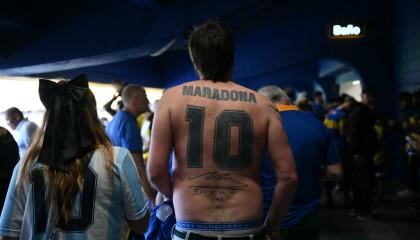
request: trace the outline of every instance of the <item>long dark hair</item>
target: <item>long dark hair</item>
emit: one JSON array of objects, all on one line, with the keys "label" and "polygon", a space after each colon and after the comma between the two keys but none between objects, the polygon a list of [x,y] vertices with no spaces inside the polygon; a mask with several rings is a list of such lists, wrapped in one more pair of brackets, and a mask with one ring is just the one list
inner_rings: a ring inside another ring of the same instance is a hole
[{"label": "long dark hair", "polygon": [[[92,155],[92,151],[90,151],[72,161],[69,166],[67,171],[60,171],[47,165],[43,169],[44,179],[48,179],[47,183],[48,189],[48,194],[50,201],[55,222],[56,224],[60,216],[64,217],[65,222],[68,223],[75,199],[78,193],[82,188],[86,167],[89,163]],[[88,90],[81,99],[75,111],[75,117],[82,119],[82,129],[90,139],[92,143],[92,149],[100,149],[99,153],[105,159],[108,172],[112,177],[114,165],[112,145],[99,121],[96,111],[96,103],[95,98],[92,92]],[[48,121],[51,110],[47,109],[44,115],[42,126],[38,131],[31,146],[30,146],[26,155],[21,161],[20,166],[20,174],[18,180],[18,189],[23,190],[23,181],[31,178],[32,169],[41,152],[43,142],[45,141],[45,132],[49,124],[53,124]],[[66,84],[64,81],[58,84]]]}]

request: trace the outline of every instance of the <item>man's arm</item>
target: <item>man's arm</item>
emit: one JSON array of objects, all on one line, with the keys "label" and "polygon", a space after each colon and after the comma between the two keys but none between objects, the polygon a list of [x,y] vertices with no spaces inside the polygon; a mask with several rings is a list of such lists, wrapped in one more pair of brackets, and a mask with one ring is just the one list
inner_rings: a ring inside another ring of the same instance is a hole
[{"label": "man's arm", "polygon": [[271,206],[268,213],[265,225],[268,230],[275,233],[279,231],[283,218],[287,212],[289,205],[293,199],[298,180],[292,153],[282,126],[280,115],[276,110],[272,110],[270,114],[270,121],[269,126],[268,141],[267,143],[273,168],[276,174],[277,183],[274,190],[272,200]]},{"label": "man's arm", "polygon": [[106,103],[103,107],[106,112],[107,112],[112,116],[114,116],[115,115],[117,111],[113,109],[112,110],[112,106],[111,108],[113,102],[117,99],[118,95],[116,96],[114,95],[111,100]]},{"label": "man's arm", "polygon": [[141,154],[137,152],[130,152],[131,155],[136,165],[138,172],[144,191],[146,195],[150,200],[152,204],[153,208],[155,205],[155,194],[148,180],[143,162],[143,159]]},{"label": "man's arm", "polygon": [[[132,154],[126,152],[120,171],[121,172],[120,176],[121,182],[124,211],[125,217],[130,228],[137,234],[141,234],[147,231],[150,214],[149,212],[146,194],[144,192],[145,187],[143,182],[140,178],[137,168],[137,164],[132,158]],[[120,151],[126,151],[125,149]],[[118,154],[119,157],[122,154]]]},{"label": "man's arm", "polygon": [[326,149],[326,169],[324,175],[322,178],[323,181],[336,181],[340,179],[342,175],[342,167],[341,163],[340,156],[334,143],[331,137],[331,135],[327,134],[326,130],[325,128],[325,132],[328,138],[328,145]]},{"label": "man's arm", "polygon": [[169,163],[170,153],[172,149],[172,140],[171,117],[168,105],[170,101],[165,93],[159,102],[159,103],[153,122],[151,141],[147,166],[147,170],[150,181],[155,188],[167,198],[171,199],[173,190],[170,175]]},{"label": "man's arm", "polygon": [[142,143],[139,129],[135,121],[126,121],[122,123],[123,126],[121,130],[120,129],[121,146],[127,148],[130,152],[130,154],[134,161],[141,181],[143,186],[144,191],[146,195],[150,200],[154,208],[155,202],[155,195],[153,190],[148,180],[146,173],[145,166],[142,155]]}]

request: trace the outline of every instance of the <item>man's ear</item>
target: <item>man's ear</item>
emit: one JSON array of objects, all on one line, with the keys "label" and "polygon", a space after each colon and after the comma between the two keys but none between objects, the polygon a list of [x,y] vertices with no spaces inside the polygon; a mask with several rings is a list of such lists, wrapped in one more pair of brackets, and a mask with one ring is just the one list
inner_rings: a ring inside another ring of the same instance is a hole
[{"label": "man's ear", "polygon": [[139,103],[140,99],[141,99],[140,96],[137,95],[133,97],[133,102],[138,103]]}]

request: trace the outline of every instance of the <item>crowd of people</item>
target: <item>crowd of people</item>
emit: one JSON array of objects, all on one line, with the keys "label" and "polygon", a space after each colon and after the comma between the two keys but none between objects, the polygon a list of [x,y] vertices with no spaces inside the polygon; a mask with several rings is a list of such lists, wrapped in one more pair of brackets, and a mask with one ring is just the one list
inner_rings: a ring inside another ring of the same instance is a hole
[{"label": "crowd of people", "polygon": [[[320,183],[324,183],[329,206],[334,204],[333,189],[338,188],[342,190],[350,214],[362,221],[372,218],[374,203],[382,199],[383,180],[386,173],[386,154],[383,147],[384,128],[400,129],[406,137],[406,158],[410,168],[410,191],[418,191],[420,140],[420,92],[400,94],[401,121],[386,122],[374,111],[374,89],[364,88],[361,103],[348,95],[326,103],[322,92],[314,92],[314,102],[307,97],[295,100],[293,88],[282,89],[275,85],[265,86],[255,91],[234,83],[232,77],[234,62],[234,42],[228,30],[218,22],[209,22],[194,29],[189,38],[189,55],[200,79],[167,89],[153,112],[143,86],[125,83],[120,80],[113,81],[116,93],[104,107],[113,117],[109,122],[98,118],[95,98],[89,87],[87,76],[82,74],[68,81],[55,82],[43,79],[39,80],[39,96],[46,109],[41,127],[25,118],[22,112],[14,107],[6,110],[6,122],[18,134],[16,141],[6,129],[0,127],[1,180],[2,186],[1,198],[5,199],[0,218],[0,239],[207,239],[319,239],[320,229],[319,206],[321,197]],[[111,108],[116,100],[118,109]]]},{"label": "crowd of people", "polygon": [[[372,219],[372,209],[384,201],[384,180],[390,171],[388,167],[389,161],[388,155],[393,151],[398,151],[398,145],[391,149],[386,149],[385,142],[386,132],[397,132],[399,143],[404,148],[405,152],[401,153],[404,164],[408,169],[407,174],[409,179],[405,189],[400,192],[407,192],[411,196],[419,191],[419,153],[418,149],[420,129],[420,89],[412,93],[402,92],[398,99],[400,111],[396,119],[386,119],[378,114],[375,108],[375,91],[371,88],[366,88],[362,91],[361,102],[357,102],[353,97],[345,94],[336,99],[325,102],[322,92],[315,92],[313,102],[307,97],[296,100],[296,104],[300,110],[313,113],[319,120],[323,122],[339,154],[343,170],[342,180],[333,182],[327,181],[325,185],[328,206],[335,206],[333,190],[339,188],[343,193],[346,207],[348,207],[350,214],[360,220]],[[413,201],[408,208],[416,210],[419,206]]]}]

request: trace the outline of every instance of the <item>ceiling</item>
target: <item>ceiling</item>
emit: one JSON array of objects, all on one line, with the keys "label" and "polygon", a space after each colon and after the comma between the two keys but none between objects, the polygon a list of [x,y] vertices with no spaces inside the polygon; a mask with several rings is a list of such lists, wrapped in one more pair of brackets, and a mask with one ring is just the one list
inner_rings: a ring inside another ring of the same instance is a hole
[{"label": "ceiling", "polygon": [[167,51],[176,50],[185,50],[187,36],[193,25],[211,19],[219,19],[230,25],[238,27],[255,18],[269,7],[275,5],[275,1],[253,1],[249,0],[233,1],[187,1],[151,0],[71,0],[63,1],[45,0],[41,1],[21,0],[10,0],[0,2],[0,31],[2,42],[0,46],[0,75],[11,76],[63,76],[70,75],[80,72],[90,72],[101,80],[113,78],[127,71],[135,74],[136,65],[146,66],[156,65],[157,59]]},{"label": "ceiling", "polygon": [[129,82],[138,82],[147,86],[165,87],[181,78],[191,80],[195,77],[186,49],[188,35],[193,26],[200,24],[210,19],[219,19],[233,31],[238,51],[234,77],[256,85],[282,78],[287,82],[294,83],[296,78],[310,80],[318,77],[318,60],[325,56],[334,55],[335,43],[329,43],[325,36],[326,25],[338,19],[364,19],[368,16],[381,15],[383,11],[378,11],[378,5],[370,2],[383,2],[376,0],[367,2],[360,0],[351,1],[335,0],[312,1],[308,0],[177,0],[39,0],[2,0],[0,4],[0,76],[71,77],[80,73],[86,73],[94,81],[109,82],[113,79],[119,78]]}]

